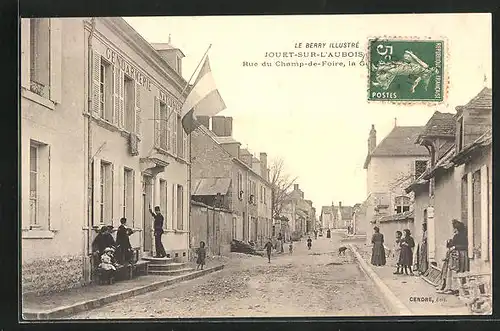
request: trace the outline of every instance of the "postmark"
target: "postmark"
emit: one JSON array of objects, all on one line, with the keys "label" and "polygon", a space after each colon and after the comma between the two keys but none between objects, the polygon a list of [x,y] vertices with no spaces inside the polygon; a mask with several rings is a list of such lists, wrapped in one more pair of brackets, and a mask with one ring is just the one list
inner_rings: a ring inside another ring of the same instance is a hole
[{"label": "postmark", "polygon": [[368,40],[368,101],[415,102],[423,102],[440,103],[444,101],[446,93],[445,64],[445,40],[422,40],[399,38],[374,38]]}]

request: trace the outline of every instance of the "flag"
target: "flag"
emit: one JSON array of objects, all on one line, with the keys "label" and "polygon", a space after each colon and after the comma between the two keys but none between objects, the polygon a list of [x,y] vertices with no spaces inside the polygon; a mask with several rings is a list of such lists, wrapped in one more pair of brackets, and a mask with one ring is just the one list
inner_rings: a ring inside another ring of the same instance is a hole
[{"label": "flag", "polygon": [[182,123],[184,130],[188,135],[200,125],[196,120],[196,116],[213,116],[226,108],[226,106],[215,84],[210,67],[208,56],[207,56],[190,92],[185,101],[181,109]]}]

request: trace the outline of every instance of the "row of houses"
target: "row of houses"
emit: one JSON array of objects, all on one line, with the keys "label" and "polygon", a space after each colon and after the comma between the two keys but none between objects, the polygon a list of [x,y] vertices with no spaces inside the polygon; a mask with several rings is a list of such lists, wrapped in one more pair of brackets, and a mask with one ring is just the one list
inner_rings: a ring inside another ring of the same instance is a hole
[{"label": "row of houses", "polygon": [[427,224],[428,257],[431,267],[426,275],[431,278],[438,276],[446,250],[446,241],[453,236],[451,223],[451,219],[457,219],[467,225],[470,263],[472,272],[491,272],[492,241],[492,90],[485,88],[464,106],[458,106],[455,113],[445,113],[436,111],[423,127],[404,127],[396,126],[380,143],[376,144],[376,129],[372,126],[368,140],[368,153],[365,164],[367,172],[367,198],[363,203],[355,206],[353,216],[356,233],[367,235],[367,243],[370,243],[372,229],[376,224],[384,235],[387,246],[391,247],[395,240],[395,231],[409,228],[418,243],[423,237],[422,224]]},{"label": "row of houses", "polygon": [[299,184],[295,183],[292,191],[288,192],[283,202],[283,206],[280,217],[275,220],[273,232],[274,235],[281,233],[285,240],[294,239],[298,239],[315,231],[316,229],[316,209],[313,205],[313,201],[305,199],[305,193],[300,189]]},{"label": "row of houses", "polygon": [[333,202],[332,202],[331,206],[323,206],[321,211],[320,220],[320,230],[321,232],[329,230],[338,229],[346,229],[350,226],[354,227],[353,218],[353,211],[356,206],[344,206],[340,200],[338,206],[335,206]]},{"label": "row of houses", "polygon": [[139,257],[154,254],[152,218],[149,212],[150,206],[159,206],[165,218],[162,240],[168,256],[187,261],[192,249],[203,239],[212,254],[221,254],[228,250],[231,239],[260,242],[271,235],[273,227],[271,208],[272,194],[266,152],[255,157],[232,138],[232,118],[218,117],[197,119],[204,124],[189,136],[184,132],[181,122],[180,109],[189,89],[188,82],[182,77],[182,51],[170,43],[150,44],[121,18],[22,18],[21,23],[21,206],[22,270],[23,293],[59,290],[91,282],[92,252],[91,244],[101,227],[112,225],[116,230],[122,217],[127,218],[127,225],[135,231],[130,240]]}]

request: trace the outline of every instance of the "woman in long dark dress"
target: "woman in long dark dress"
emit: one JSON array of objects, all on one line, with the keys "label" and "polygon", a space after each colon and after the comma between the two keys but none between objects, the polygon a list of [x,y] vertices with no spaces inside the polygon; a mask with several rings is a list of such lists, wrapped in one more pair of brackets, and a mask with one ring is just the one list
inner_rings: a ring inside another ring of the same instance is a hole
[{"label": "woman in long dark dress", "polygon": [[413,248],[415,247],[415,243],[413,238],[409,229],[404,229],[404,236],[401,240],[401,249],[400,256],[399,265],[401,265],[404,270],[405,274],[408,275],[408,268],[410,271],[410,275],[414,275],[412,270],[413,260]]},{"label": "woman in long dark dress", "polygon": [[374,227],[374,233],[372,237],[372,251],[371,264],[377,266],[384,266],[386,263],[386,258],[385,251],[383,243],[384,243],[384,238],[383,234],[380,233],[380,231],[378,227]]},{"label": "woman in long dark dress", "polygon": [[463,223],[455,219],[452,220],[452,225],[454,233],[453,238],[447,241],[447,246],[448,250],[442,270],[441,279],[441,283],[438,290],[438,293],[453,294],[458,294],[458,285],[453,283],[453,273],[459,273],[469,271],[470,267],[468,253],[468,241],[466,227]]}]

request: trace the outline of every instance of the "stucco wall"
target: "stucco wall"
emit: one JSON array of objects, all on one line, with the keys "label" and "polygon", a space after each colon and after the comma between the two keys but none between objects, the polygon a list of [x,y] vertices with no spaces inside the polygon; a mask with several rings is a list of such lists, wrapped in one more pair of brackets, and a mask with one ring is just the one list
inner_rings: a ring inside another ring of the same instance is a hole
[{"label": "stucco wall", "polygon": [[[85,165],[84,137],[85,137],[83,112],[85,108],[85,94],[84,37],[82,20],[66,20],[61,21],[61,72],[66,73],[60,77],[62,86],[61,103],[50,109],[30,99],[39,100],[41,97],[23,89],[21,100],[21,189],[22,255],[23,266],[33,261],[70,255],[79,257],[83,252],[83,233],[82,229],[85,225],[86,206],[85,195],[86,189],[84,180],[86,175]],[[53,230],[46,232],[29,231],[30,159],[30,139],[45,144],[50,150],[50,159],[44,159],[50,165],[47,172],[49,184],[45,193],[49,210],[43,214],[51,216],[40,219],[43,230]],[[23,40],[27,40],[27,34],[23,31]],[[74,271],[81,273],[81,265]],[[29,64],[23,61],[21,67]],[[28,49],[23,50],[29,52],[29,42]]]}]

